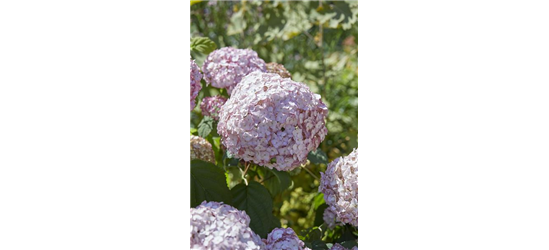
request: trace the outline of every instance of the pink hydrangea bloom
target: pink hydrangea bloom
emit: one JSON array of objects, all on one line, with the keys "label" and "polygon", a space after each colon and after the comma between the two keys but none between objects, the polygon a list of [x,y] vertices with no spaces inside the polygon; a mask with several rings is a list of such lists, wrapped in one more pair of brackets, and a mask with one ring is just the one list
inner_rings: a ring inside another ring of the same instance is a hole
[{"label": "pink hydrangea bloom", "polygon": [[202,250],[211,249],[218,249],[253,250],[265,249],[265,245],[259,236],[252,231],[249,227],[250,219],[246,213],[228,205],[218,202],[204,202],[196,208],[191,208],[191,236],[190,241],[191,245],[191,249],[198,249]]},{"label": "pink hydrangea bloom", "polygon": [[223,47],[225,48],[218,49],[209,54],[204,63],[202,69],[206,83],[218,88],[223,88],[227,89],[229,95],[234,88],[242,79],[246,75],[254,71],[266,72],[266,63],[259,57],[255,51],[248,49],[238,49],[230,47]]},{"label": "pink hydrangea bloom", "polygon": [[325,120],[328,110],[319,95],[312,93],[306,85],[287,78],[283,78],[276,74],[259,72],[255,71],[246,76],[234,89],[233,94],[221,109],[219,121],[217,129],[222,138],[222,143],[229,152],[237,158],[282,171],[290,171],[306,162],[308,153],[316,149],[327,133]]},{"label": "pink hydrangea bloom", "polygon": [[324,218],[329,226],[331,224],[335,221],[331,220],[331,215],[326,213],[334,213],[336,222],[341,222],[345,224],[350,224],[354,226],[358,226],[358,149],[354,149],[347,157],[340,157],[331,162],[324,173],[321,173],[321,179],[319,189],[320,192],[324,193],[324,198],[330,210],[324,213]]},{"label": "pink hydrangea bloom", "polygon": [[195,62],[191,59],[190,83],[191,87],[190,96],[190,105],[191,111],[195,108],[196,104],[195,100],[198,95],[198,94],[202,87],[200,83],[201,79],[202,79],[202,75],[200,72],[199,68]]},{"label": "pink hydrangea bloom", "polygon": [[263,240],[266,246],[266,250],[306,250],[308,249],[305,245],[303,241],[301,241],[294,231],[290,228],[274,228],[269,234],[266,239]]},{"label": "pink hydrangea bloom", "polygon": [[200,107],[202,111],[202,115],[207,116],[209,116],[216,120],[220,119],[219,118],[219,112],[221,108],[227,100],[225,97],[218,95],[217,96],[209,97],[204,97],[201,102]]}]

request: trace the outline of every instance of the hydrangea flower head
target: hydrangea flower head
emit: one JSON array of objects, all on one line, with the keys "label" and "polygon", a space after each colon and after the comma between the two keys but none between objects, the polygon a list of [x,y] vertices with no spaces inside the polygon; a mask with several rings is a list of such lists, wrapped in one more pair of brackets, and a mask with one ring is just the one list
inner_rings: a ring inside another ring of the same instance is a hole
[{"label": "hydrangea flower head", "polygon": [[260,58],[259,58],[256,52],[250,49],[238,49],[230,47],[223,47],[225,48],[218,49],[210,53],[204,62],[202,69],[206,83],[218,88],[226,88],[229,95],[230,95],[237,84],[241,81],[243,77],[252,72],[257,71],[266,72],[266,63]]},{"label": "hydrangea flower head", "polygon": [[204,116],[209,116],[216,120],[220,119],[219,118],[219,111],[224,104],[227,100],[225,97],[218,95],[217,96],[209,97],[204,97],[201,102],[200,107]]},{"label": "hydrangea flower head", "polygon": [[191,160],[196,159],[197,159],[210,162],[215,164],[215,157],[214,152],[212,148],[212,146],[208,141],[201,137],[191,135],[191,147],[190,145],[191,151]]},{"label": "hydrangea flower head", "polygon": [[333,227],[340,225],[344,225],[337,219],[337,215],[335,211],[334,207],[330,206],[324,210],[323,217],[323,219],[326,224],[328,227],[329,228],[335,228]]},{"label": "hydrangea flower head", "polygon": [[250,219],[246,213],[228,205],[226,205],[221,202],[208,202],[204,201],[201,205],[191,209],[191,236],[190,241],[191,245],[191,249],[204,250],[208,249],[233,250],[254,250],[265,249],[265,245],[259,236],[252,231],[249,227]]},{"label": "hydrangea flower head", "polygon": [[291,75],[283,65],[273,62],[271,62],[266,64],[267,72],[270,73],[274,73],[279,75],[284,78],[291,78]]},{"label": "hydrangea flower head", "polygon": [[308,153],[316,149],[327,133],[325,118],[328,112],[326,105],[321,100],[320,95],[312,93],[306,85],[275,74],[255,71],[246,76],[234,89],[233,94],[221,109],[219,121],[217,129],[222,138],[222,143],[229,152],[237,158],[270,168],[275,168],[281,171],[293,170],[306,162]]},{"label": "hydrangea flower head", "polygon": [[190,64],[191,69],[190,70],[190,83],[191,87],[190,94],[190,105],[191,111],[195,108],[196,104],[195,100],[198,95],[198,94],[202,87],[200,83],[201,79],[202,79],[202,75],[200,72],[199,68],[195,62],[195,61],[191,59]]},{"label": "hydrangea flower head", "polygon": [[303,241],[301,241],[294,231],[290,228],[274,228],[269,234],[263,241],[266,245],[266,250],[307,250]]},{"label": "hydrangea flower head", "polygon": [[320,192],[324,193],[324,198],[330,210],[324,214],[324,220],[328,219],[330,221],[326,221],[328,225],[333,224],[330,213],[335,214],[335,221],[353,225],[354,226],[358,226],[358,149],[354,149],[348,156],[338,158],[331,162],[324,173],[321,173],[321,179],[319,189]]}]

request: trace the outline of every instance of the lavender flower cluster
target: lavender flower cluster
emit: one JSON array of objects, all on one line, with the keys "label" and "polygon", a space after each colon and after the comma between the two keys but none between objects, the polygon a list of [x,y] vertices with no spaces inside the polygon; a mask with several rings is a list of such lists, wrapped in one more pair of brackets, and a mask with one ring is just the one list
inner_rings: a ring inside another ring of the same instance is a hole
[{"label": "lavender flower cluster", "polygon": [[274,228],[269,234],[266,239],[263,240],[266,246],[266,250],[311,250],[306,247],[303,241],[301,241],[292,228]]},{"label": "lavender flower cluster", "polygon": [[200,72],[199,68],[195,62],[195,61],[191,59],[190,64],[190,84],[191,88],[190,95],[190,105],[191,111],[196,107],[195,99],[198,95],[198,94],[202,87],[200,83],[201,78],[202,80],[202,75]]},{"label": "lavender flower cluster", "polygon": [[227,250],[231,249],[240,250],[254,250],[265,249],[265,245],[259,236],[252,231],[249,227],[250,219],[246,213],[228,205],[218,202],[204,202],[196,208],[191,208],[191,236],[190,240],[192,249],[200,250],[213,249]]},{"label": "lavender flower cluster", "polygon": [[246,75],[254,71],[266,72],[266,63],[259,57],[255,51],[248,49],[238,49],[230,47],[223,47],[225,48],[218,49],[209,54],[204,63],[202,69],[206,83],[218,88],[226,88],[230,96],[234,88],[242,79]]},{"label": "lavender flower cluster", "polygon": [[321,173],[321,179],[319,189],[320,192],[324,193],[324,198],[328,207],[324,214],[324,219],[329,226],[332,226],[340,222],[344,224],[350,224],[354,226],[358,226],[358,149],[354,149],[347,157],[340,157],[331,162],[324,173]]},{"label": "lavender flower cluster", "polygon": [[212,148],[212,146],[208,141],[201,137],[191,135],[191,143],[190,147],[191,149],[190,155],[191,153],[191,160],[196,159],[197,159],[210,162],[215,164],[215,157],[214,152]]},{"label": "lavender flower cluster", "polygon": [[219,95],[211,97],[204,97],[201,102],[200,107],[202,111],[202,115],[207,116],[209,116],[216,120],[220,119],[219,118],[219,111],[224,104],[228,100],[224,97]]},{"label": "lavender flower cluster", "polygon": [[320,95],[314,94],[305,84],[293,81],[275,74],[255,71],[246,76],[234,89],[233,94],[221,109],[217,131],[222,136],[222,143],[232,155],[245,161],[251,161],[259,165],[283,171],[289,171],[306,162],[308,153],[317,148],[321,141],[323,141],[327,133],[325,118],[329,110],[322,101]]}]

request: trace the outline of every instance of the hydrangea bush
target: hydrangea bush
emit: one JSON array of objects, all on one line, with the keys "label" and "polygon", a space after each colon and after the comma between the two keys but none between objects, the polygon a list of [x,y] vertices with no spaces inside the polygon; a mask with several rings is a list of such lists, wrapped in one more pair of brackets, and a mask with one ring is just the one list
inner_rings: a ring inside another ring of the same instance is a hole
[{"label": "hydrangea bush", "polygon": [[191,1],[191,153],[190,176],[191,202],[191,249],[241,249],[358,250],[358,196],[357,89],[356,4],[351,1],[244,1]]}]

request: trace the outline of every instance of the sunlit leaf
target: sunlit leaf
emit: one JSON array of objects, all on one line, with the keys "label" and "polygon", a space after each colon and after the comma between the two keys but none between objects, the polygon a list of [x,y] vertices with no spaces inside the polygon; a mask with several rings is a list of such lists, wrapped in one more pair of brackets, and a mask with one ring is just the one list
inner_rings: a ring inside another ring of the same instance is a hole
[{"label": "sunlit leaf", "polygon": [[191,38],[191,50],[197,51],[204,54],[208,54],[215,50],[217,46],[216,45],[213,41],[206,37],[193,37],[195,38]]}]

